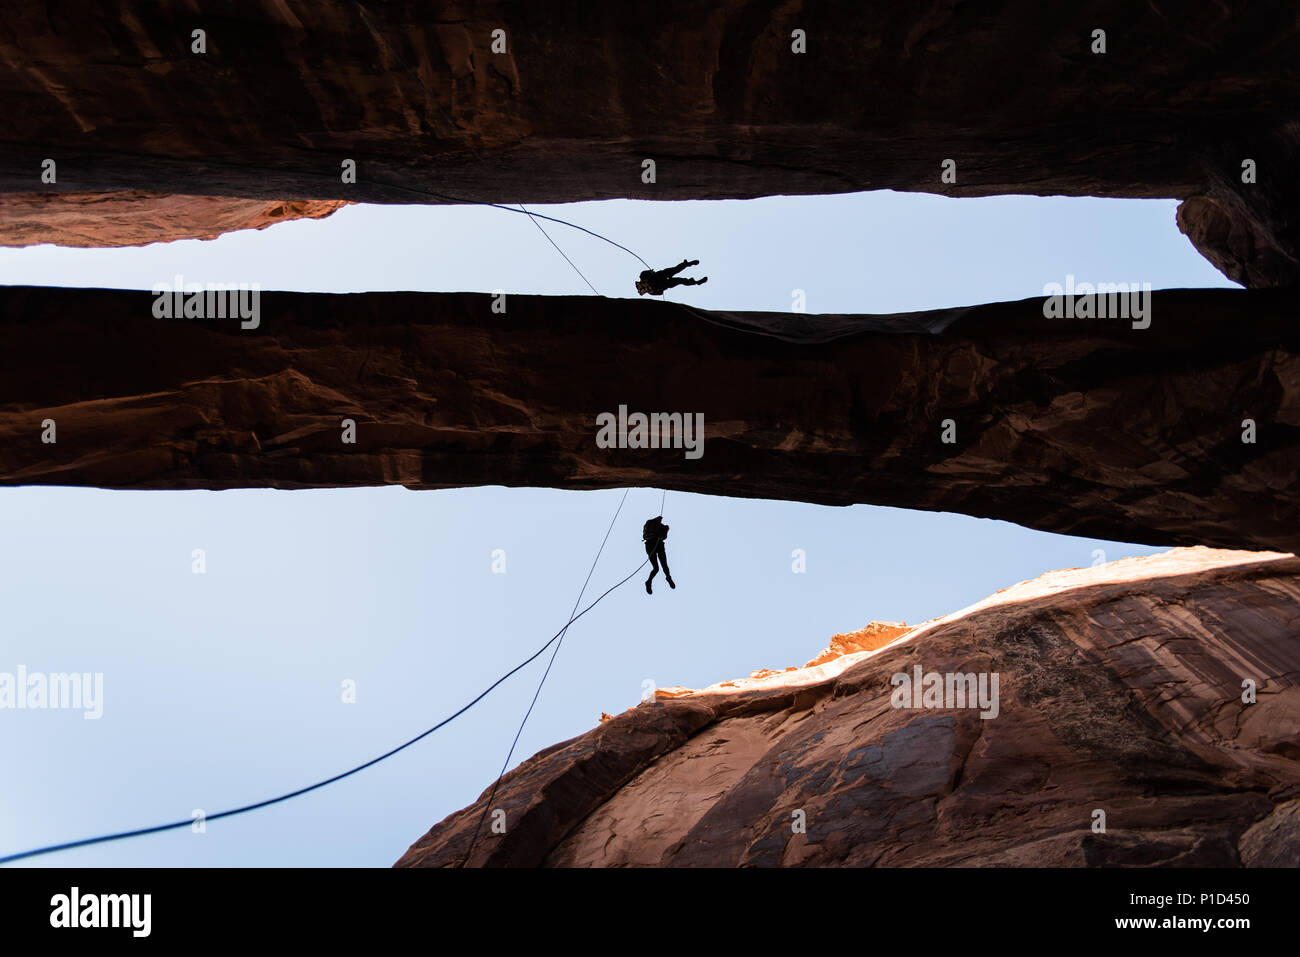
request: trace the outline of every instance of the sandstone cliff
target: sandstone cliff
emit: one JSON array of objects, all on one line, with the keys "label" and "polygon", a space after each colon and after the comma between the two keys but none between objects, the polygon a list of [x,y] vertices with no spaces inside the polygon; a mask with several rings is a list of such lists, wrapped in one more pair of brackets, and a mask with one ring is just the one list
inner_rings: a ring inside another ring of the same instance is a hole
[{"label": "sandstone cliff", "polygon": [[[555,201],[625,197],[675,199],[899,189],[972,196],[1003,193],[1196,198],[1181,221],[1194,241],[1226,273],[1252,286],[1300,282],[1294,106],[1300,96],[1300,34],[1289,6],[1232,1],[1173,9],[1113,0],[1074,5],[1021,0],[997,4],[816,3],[742,0],[665,0],[652,4],[486,0],[434,4],[364,0],[115,0],[57,12],[42,4],[9,4],[0,22],[0,102],[5,103],[5,133],[0,146],[0,193],[65,192],[71,205],[98,203],[87,194],[136,190],[270,200],[351,200],[368,202]],[[340,169],[347,158],[357,162],[356,182],[344,182]],[[44,160],[57,163],[57,182],[40,181]],[[955,183],[940,178],[947,158],[956,163]],[[654,182],[642,180],[646,158],[656,161]],[[194,51],[194,30],[204,30],[204,52]],[[1252,182],[1242,181],[1245,160],[1256,164]],[[1097,30],[1105,31],[1105,52],[1095,51]]]},{"label": "sandstone cliff", "polygon": [[[534,756],[504,777],[493,806],[506,811],[506,834],[483,833],[473,850],[471,866],[1096,866],[1109,865],[1300,866],[1300,561],[1290,555],[1218,551],[1198,547],[1048,574],[1003,590],[969,608],[912,629],[878,650],[856,652],[791,671],[769,672],[691,692],[678,688]],[[922,672],[999,674],[996,717],[970,707],[894,707],[891,677]],[[462,861],[488,793],[477,803],[446,818],[403,854],[398,866],[454,866]],[[1243,704],[1243,681],[1258,689],[1255,704]],[[791,826],[798,811],[806,825],[802,834]]]},{"label": "sandstone cliff", "polygon": [[[1185,197],[1178,223],[1219,268],[1250,287],[1300,282],[1295,154],[1300,34],[1292,10],[1231,2],[1170,13],[1109,0],[1078,9],[1019,0],[996,7],[673,0],[650,6],[493,0],[470,4],[165,0],[147,5],[118,0],[64,16],[17,4],[0,19],[0,100],[7,108],[0,177],[0,242],[143,243],[327,211],[334,203],[713,198],[894,188],[967,195],[1008,193]],[[143,297],[99,291],[6,289],[0,295],[4,332],[0,481],[136,488],[326,487],[399,483],[418,489],[489,483],[585,488],[632,484],[832,503],[869,502],[1002,518],[1040,529],[1150,543],[1300,549],[1294,476],[1300,471],[1296,333],[1291,290],[1160,292],[1151,330],[1044,320],[1034,300],[901,316],[791,317],[689,313],[648,303],[512,298],[508,322],[487,323],[486,296],[265,296],[264,325],[248,335],[152,320]],[[689,409],[705,415],[712,443],[702,464],[594,448],[591,417],[624,403],[644,409]],[[344,416],[360,424],[355,447],[334,440]],[[59,424],[58,444],[39,441],[46,419]],[[938,441],[946,419],[957,427],[955,443]],[[46,159],[57,164],[57,179],[41,182]],[[945,159],[956,162],[955,182],[941,178]],[[1241,441],[1246,418],[1259,438]]]},{"label": "sandstone cliff", "polygon": [[[423,489],[488,484],[589,488],[653,485],[687,491],[839,504],[859,502],[990,516],[1049,531],[1155,544],[1300,550],[1300,328],[1286,291],[1177,290],[1154,294],[1152,327],[1136,331],[1124,320],[1045,320],[1040,299],[889,317],[687,311],[674,304],[576,297],[510,297],[507,315],[493,314],[490,295],[265,293],[257,329],[241,330],[239,320],[154,319],[154,296],[140,291],[0,288],[0,482],[136,488],[328,487],[391,484]],[[703,456],[689,460],[682,449],[599,448],[595,417],[623,405],[634,411],[690,411],[704,416]],[[1241,441],[1246,417],[1255,421],[1255,442]],[[343,419],[355,422],[355,443],[343,442]],[[57,443],[42,442],[48,420],[57,425]],[[944,443],[945,419],[953,423],[955,442]]]},{"label": "sandstone cliff", "polygon": [[162,195],[145,192],[129,191],[118,193],[19,193],[0,196],[0,246],[25,246],[46,243],[75,247],[121,247],[185,239],[212,239],[230,230],[263,229],[280,222],[303,218],[319,219],[329,215],[347,203],[343,201],[274,201],[206,196]]}]

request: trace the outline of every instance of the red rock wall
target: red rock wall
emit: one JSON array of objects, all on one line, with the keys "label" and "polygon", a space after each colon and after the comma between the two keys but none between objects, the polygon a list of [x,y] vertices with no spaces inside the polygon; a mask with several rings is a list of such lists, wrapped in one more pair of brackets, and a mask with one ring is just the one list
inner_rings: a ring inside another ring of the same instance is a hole
[{"label": "red rock wall", "polygon": [[[1290,296],[1281,291],[1181,290],[1155,294],[1150,329],[1134,330],[1127,320],[1044,320],[1041,299],[893,317],[698,312],[667,303],[575,297],[508,297],[506,315],[492,313],[490,295],[262,293],[260,327],[242,331],[237,320],[155,320],[151,293],[8,287],[0,296],[0,482],[133,488],[296,488],[396,484],[421,489],[490,484],[589,488],[652,485],[697,492],[839,504],[862,502],[998,517],[1038,529],[1121,540],[1297,550],[1300,456],[1300,336]],[[628,410],[703,415],[704,453],[690,460],[683,449],[599,448],[597,415]],[[1241,422],[1256,419],[1257,442],[1243,444]],[[41,441],[45,419],[57,422],[57,444]],[[343,419],[356,421],[355,443],[343,443]],[[943,334],[878,331],[943,328]],[[956,442],[941,441],[951,418]]]},{"label": "red rock wall", "polygon": [[273,201],[205,196],[163,195],[141,192],[101,193],[34,193],[0,195],[0,246],[26,246],[46,243],[74,247],[122,247],[185,239],[213,239],[226,232],[244,229],[263,229],[280,222],[303,218],[320,219],[348,204],[342,201]]},{"label": "red rock wall", "polygon": [[[544,202],[622,197],[675,199],[899,189],[970,195],[1008,193],[1207,198],[1235,224],[1231,242],[1210,229],[1189,232],[1217,264],[1245,256],[1238,271],[1252,286],[1300,282],[1293,106],[1300,98],[1300,32],[1289,6],[1229,1],[1173,10],[1112,0],[1079,7],[1022,0],[992,6],[901,4],[888,0],[843,4],[738,0],[668,0],[652,4],[515,0],[439,4],[345,0],[168,0],[60,3],[7,3],[0,19],[0,100],[5,106],[5,133],[0,148],[0,192],[141,190],[263,199],[334,199],[398,203],[472,200]],[[40,183],[41,162],[57,160],[57,183]],[[341,182],[341,161],[358,161],[357,183]],[[1259,164],[1255,184],[1240,181],[1245,157]],[[194,29],[207,30],[207,53],[191,52]],[[945,158],[957,162],[956,184],[939,179]],[[657,161],[656,182],[642,182],[642,161]],[[1095,29],[1106,30],[1106,53],[1091,52]],[[806,53],[791,52],[795,29],[806,32]],[[492,52],[492,30],[505,30],[505,52]]]},{"label": "red rock wall", "polygon": [[[523,763],[504,778],[492,806],[506,811],[506,834],[484,833],[474,845],[471,866],[1298,866],[1300,862],[1300,648],[1294,637],[1300,614],[1300,560],[1190,549],[1053,574],[1008,590],[873,653],[847,658],[838,674],[818,680],[817,670],[781,674],[728,694],[716,689],[636,707]],[[922,672],[999,674],[998,715],[985,719],[976,708],[894,708],[892,675]],[[397,866],[455,866],[463,860],[488,793],[445,819],[403,854]],[[1241,702],[1246,678],[1259,689],[1255,704]],[[802,811],[807,833],[792,830],[794,811]],[[1094,831],[1097,810],[1104,811],[1105,832]]]}]

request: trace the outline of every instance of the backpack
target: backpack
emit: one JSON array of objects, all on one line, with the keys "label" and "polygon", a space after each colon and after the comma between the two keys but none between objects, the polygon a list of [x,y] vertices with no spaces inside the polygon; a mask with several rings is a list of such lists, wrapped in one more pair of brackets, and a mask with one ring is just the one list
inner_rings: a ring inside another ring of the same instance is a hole
[{"label": "backpack", "polygon": [[656,517],[646,521],[643,526],[643,541],[647,542],[654,541],[662,542],[666,540],[668,532],[668,526],[664,525],[660,518]]}]

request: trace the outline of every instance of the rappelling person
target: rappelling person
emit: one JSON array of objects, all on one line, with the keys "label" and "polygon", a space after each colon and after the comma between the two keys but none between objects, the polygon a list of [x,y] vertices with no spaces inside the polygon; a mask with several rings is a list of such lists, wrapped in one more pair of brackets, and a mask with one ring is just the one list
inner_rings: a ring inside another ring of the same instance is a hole
[{"label": "rappelling person", "polygon": [[667,562],[664,544],[670,528],[662,522],[662,515],[646,521],[643,526],[643,539],[647,555],[652,566],[652,570],[645,583],[647,594],[652,594],[651,583],[661,565],[670,588],[676,589]]},{"label": "rappelling person", "polygon": [[708,276],[701,279],[679,278],[675,274],[691,266],[700,265],[698,260],[684,260],[677,266],[660,270],[643,270],[635,285],[639,295],[653,295],[662,296],[667,289],[681,285],[699,285],[708,281]]}]

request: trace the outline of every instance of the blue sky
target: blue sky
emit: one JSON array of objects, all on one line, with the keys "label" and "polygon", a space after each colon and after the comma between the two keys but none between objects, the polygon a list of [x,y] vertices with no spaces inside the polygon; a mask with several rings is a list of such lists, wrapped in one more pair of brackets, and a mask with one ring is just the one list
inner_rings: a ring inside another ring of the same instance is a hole
[{"label": "blue sky", "polygon": [[[367,760],[440,720],[538,647],[564,623],[622,492],[487,488],[427,492],[390,488],[302,491],[142,492],[0,487],[0,598],[8,610],[0,670],[103,672],[104,717],[91,721],[74,711],[0,711],[0,853],[213,812],[294,789]],[[676,589],[648,596],[634,579],[572,628],[513,760],[592,728],[601,714],[636,705],[644,680],[691,687],[811,659],[832,635],[877,620],[925,621],[1048,570],[1162,550],[1053,535],[965,516],[860,506],[842,508],[669,493],[665,510]],[[809,312],[894,312],[1029,297],[1072,274],[1082,281],[1150,282],[1154,288],[1231,286],[1176,230],[1173,201],[1011,197],[965,199],[888,193],[671,203],[622,201],[533,208],[603,232],[660,266],[698,257],[710,284],[669,294],[700,307],[788,311],[794,289],[804,289]],[[329,218],[193,241],[122,250],[0,249],[0,284],[147,288],[180,272],[190,281],[258,282],[264,289],[482,291],[576,295],[590,292],[525,216],[482,207],[350,207]],[[377,767],[294,801],[210,826],[50,855],[31,866],[184,865],[387,866],[432,825],[491,785],[544,666],[544,657],[449,727]],[[604,295],[635,297],[636,260],[584,234],[548,223],[545,227]],[[640,563],[639,524],[658,511],[659,491],[633,488],[589,589],[593,598]],[[807,573],[791,571],[793,549],[807,552]],[[205,550],[207,573],[192,574],[193,549]],[[493,550],[505,550],[505,574],[492,572]],[[343,681],[356,682],[357,702],[342,702]]]}]

